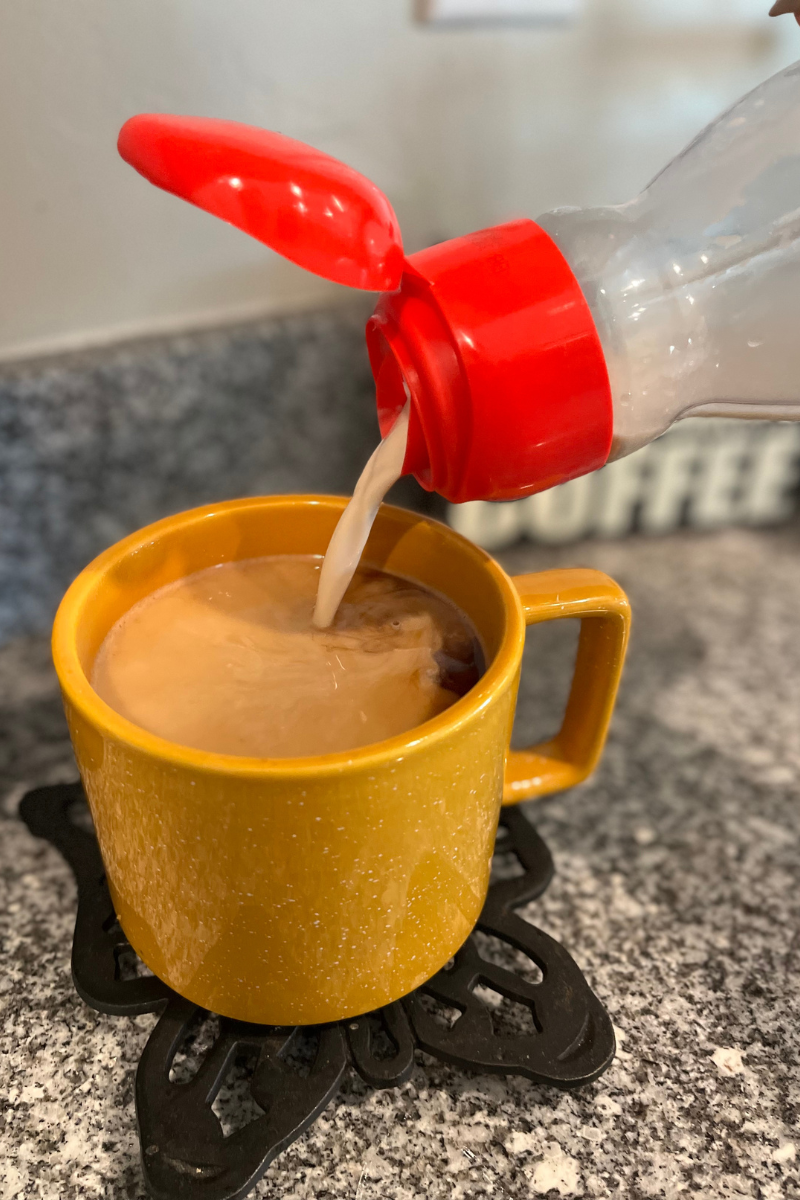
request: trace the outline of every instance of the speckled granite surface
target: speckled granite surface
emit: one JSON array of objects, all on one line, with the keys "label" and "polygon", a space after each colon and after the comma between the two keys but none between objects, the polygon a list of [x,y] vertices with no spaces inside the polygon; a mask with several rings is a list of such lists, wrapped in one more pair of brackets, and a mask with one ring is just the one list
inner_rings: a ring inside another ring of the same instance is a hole
[{"label": "speckled granite surface", "polygon": [[[421,1058],[410,1083],[395,1092],[373,1092],[353,1079],[310,1131],[275,1162],[254,1194],[272,1200],[392,1200],[537,1196],[781,1198],[800,1194],[800,528],[770,533],[737,532],[507,553],[506,566],[518,571],[565,563],[602,566],[627,586],[636,609],[633,644],[609,746],[600,770],[589,784],[531,809],[556,858],[557,879],[529,916],[567,945],[610,1010],[619,1033],[620,1053],[605,1078],[576,1094],[558,1094],[522,1081],[472,1076]],[[0,1195],[5,1200],[133,1200],[143,1197],[134,1127],[133,1082],[136,1062],[155,1018],[110,1018],[86,1009],[71,988],[68,958],[76,894],[70,873],[55,851],[33,839],[13,815],[26,785],[75,777],[44,640],[27,637],[0,649],[0,777],[2,784],[3,971],[0,980],[0,1096],[2,1100]],[[569,625],[534,631],[518,724],[521,736],[545,732],[562,697],[575,628]]]}]

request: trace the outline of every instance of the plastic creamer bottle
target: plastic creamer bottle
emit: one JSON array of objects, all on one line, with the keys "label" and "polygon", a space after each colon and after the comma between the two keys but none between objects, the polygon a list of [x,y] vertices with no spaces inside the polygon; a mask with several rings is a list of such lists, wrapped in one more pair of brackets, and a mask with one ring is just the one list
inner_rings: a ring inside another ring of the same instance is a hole
[{"label": "plastic creamer bottle", "polygon": [[614,208],[551,211],[534,222],[518,222],[438,246],[410,257],[419,277],[408,272],[399,291],[382,298],[367,331],[381,410],[399,408],[391,358],[409,381],[425,436],[408,444],[413,464],[427,483],[453,500],[517,498],[592,470],[655,439],[680,417],[708,415],[800,420],[800,63],[773,77],[712,124],[633,201]]},{"label": "plastic creamer bottle", "polygon": [[121,131],[120,152],[149,179],[248,231],[288,257],[330,279],[383,292],[366,330],[383,434],[411,399],[405,470],[452,501],[516,499],[584,474],[653,440],[680,418],[698,415],[800,420],[800,68],[799,63],[772,77],[715,121],[635,199],[618,207],[558,210],[454,239],[403,258],[399,227],[387,198],[368,180],[310,147],[262,130],[194,118],[136,117]]}]

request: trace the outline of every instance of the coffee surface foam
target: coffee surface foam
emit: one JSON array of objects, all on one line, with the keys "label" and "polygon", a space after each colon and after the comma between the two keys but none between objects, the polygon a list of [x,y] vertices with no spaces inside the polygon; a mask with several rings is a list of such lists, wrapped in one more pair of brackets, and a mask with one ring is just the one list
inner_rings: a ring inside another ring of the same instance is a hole
[{"label": "coffee surface foam", "polygon": [[329,628],[317,629],[312,621],[322,560],[303,556],[276,556],[214,566],[167,586],[134,606],[109,632],[95,660],[90,682],[104,701],[133,723],[174,743],[220,753],[258,757],[296,757],[354,749],[405,732],[447,709],[477,681],[482,668],[480,647],[469,621],[451,602],[410,581],[360,565]]}]

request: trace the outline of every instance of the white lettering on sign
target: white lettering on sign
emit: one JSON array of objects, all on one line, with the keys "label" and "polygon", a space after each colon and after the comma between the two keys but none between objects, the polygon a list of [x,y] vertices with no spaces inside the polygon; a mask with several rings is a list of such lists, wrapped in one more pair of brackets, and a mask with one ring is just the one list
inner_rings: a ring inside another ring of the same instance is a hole
[{"label": "white lettering on sign", "polygon": [[546,544],[560,544],[588,536],[619,538],[632,531],[661,535],[683,526],[711,529],[733,524],[766,525],[786,519],[795,508],[800,480],[800,424],[735,421],[724,419],[694,419],[678,424],[656,442],[592,474],[519,501],[507,503],[474,502],[450,506],[447,517],[452,527],[488,550],[499,550],[523,538]]}]

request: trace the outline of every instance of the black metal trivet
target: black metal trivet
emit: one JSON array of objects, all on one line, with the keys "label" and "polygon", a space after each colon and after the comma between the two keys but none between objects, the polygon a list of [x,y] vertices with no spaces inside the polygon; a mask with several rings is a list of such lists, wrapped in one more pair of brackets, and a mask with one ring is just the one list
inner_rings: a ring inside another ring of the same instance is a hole
[{"label": "black metal trivet", "polygon": [[[255,1025],[222,1018],[212,1037],[196,1030],[210,1015],[143,971],[117,922],[80,783],[39,788],[23,797],[19,813],[32,833],[51,842],[66,858],[78,882],[78,907],[72,953],[72,976],[82,1000],[101,1012],[122,1015],[163,1012],[142,1053],[136,1077],[136,1106],[145,1183],[156,1200],[243,1200],[276,1156],[309,1127],[333,1097],[349,1065],[376,1089],[397,1086],[410,1077],[416,1048],[471,1071],[518,1075],[566,1090],[597,1079],[612,1062],[615,1046],[611,1020],[571,957],[559,943],[518,916],[515,910],[542,895],[553,875],[553,863],[547,847],[519,808],[502,809],[495,849],[496,875],[474,932],[445,968],[404,1000],[349,1022],[291,1028]],[[232,1078],[250,1104],[253,1119],[237,1129],[224,1126],[213,1106]]]}]

